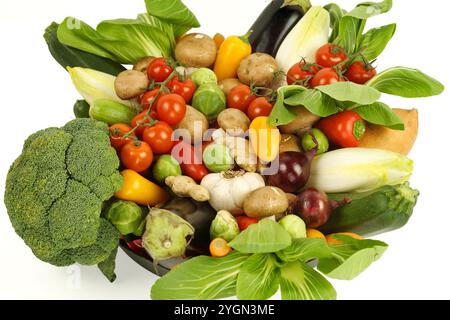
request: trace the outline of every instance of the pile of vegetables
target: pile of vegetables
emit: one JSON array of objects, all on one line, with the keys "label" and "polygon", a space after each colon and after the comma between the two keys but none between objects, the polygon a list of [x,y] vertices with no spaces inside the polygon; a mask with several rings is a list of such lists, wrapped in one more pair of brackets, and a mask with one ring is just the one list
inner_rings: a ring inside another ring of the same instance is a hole
[{"label": "pile of vegetables", "polygon": [[393,109],[380,101],[383,93],[409,98],[438,95],[445,89],[438,81],[415,69],[396,67],[379,72],[374,63],[395,33],[395,24],[365,31],[366,20],[391,9],[392,1],[366,2],[347,12],[337,5],[313,6],[307,1],[272,1],[245,36],[211,36],[188,30],[201,26],[194,15],[180,0],[145,0],[147,12],[134,19],[105,20],[94,28],[72,17],[48,27],[44,35],[51,54],[68,72],[82,99],[74,104],[75,119],[61,128],[49,128],[31,135],[24,144],[23,152],[10,168],[6,183],[5,203],[14,229],[39,259],[57,266],[74,264],[97,265],[110,281],[114,280],[115,258],[119,244],[157,265],[167,262],[172,270],[160,278],[151,289],[152,299],[214,299],[236,296],[240,299],[269,299],[281,288],[282,299],[336,299],[336,292],[326,278],[352,280],[379,258],[387,248],[387,243],[366,238],[403,227],[412,215],[419,194],[408,182],[413,172],[413,161],[407,158],[418,134],[418,111]]}]

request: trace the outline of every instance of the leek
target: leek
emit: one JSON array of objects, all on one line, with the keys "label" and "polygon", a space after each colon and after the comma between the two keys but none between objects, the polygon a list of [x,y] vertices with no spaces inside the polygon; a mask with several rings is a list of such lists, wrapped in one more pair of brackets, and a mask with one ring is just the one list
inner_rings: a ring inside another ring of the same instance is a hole
[{"label": "leek", "polygon": [[308,10],[308,11],[287,36],[281,45],[276,57],[277,62],[282,70],[287,71],[295,64],[299,62],[303,59],[311,63],[315,62],[315,53],[319,48],[328,42],[330,27],[330,15],[325,9],[319,6],[315,6]]},{"label": "leek", "polygon": [[327,193],[356,192],[364,192],[371,191],[386,185],[397,185],[408,181],[413,171],[413,161],[400,154],[388,151],[375,149],[355,148],[347,148],[326,153],[315,158],[312,164],[310,179],[308,183],[308,187],[313,187]]},{"label": "leek", "polygon": [[102,72],[91,69],[77,67],[73,68],[67,67],[68,70],[74,85],[83,98],[91,105],[96,100],[102,99],[111,100],[130,107],[136,107],[137,105],[136,101],[132,100],[122,100],[116,94],[114,85],[116,77]]}]

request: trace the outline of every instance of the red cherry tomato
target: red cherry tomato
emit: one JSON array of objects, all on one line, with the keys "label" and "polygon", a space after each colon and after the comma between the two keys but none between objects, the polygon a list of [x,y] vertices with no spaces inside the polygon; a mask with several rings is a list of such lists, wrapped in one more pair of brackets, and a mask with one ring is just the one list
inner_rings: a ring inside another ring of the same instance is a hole
[{"label": "red cherry tomato", "polygon": [[264,97],[259,97],[250,103],[247,114],[251,120],[261,116],[265,116],[265,117],[269,116],[273,108],[272,104]]},{"label": "red cherry tomato", "polygon": [[134,134],[131,134],[129,137],[125,138],[121,138],[126,134],[133,130],[132,129],[129,125],[123,124],[115,124],[109,128],[110,134],[110,142],[113,148],[114,147],[117,151],[121,150],[123,146],[132,141],[136,138]]},{"label": "red cherry tomato", "polygon": [[153,159],[153,153],[150,146],[146,142],[138,141],[133,141],[135,142],[130,142],[123,147],[120,154],[121,161],[125,168],[133,170],[137,172],[142,172],[147,170],[151,166]]},{"label": "red cherry tomato", "polygon": [[176,94],[167,94],[160,98],[158,101],[156,110],[157,112],[158,119],[167,123],[170,125],[176,125],[182,121],[186,113],[186,103],[184,99],[180,95]]},{"label": "red cherry tomato", "polygon": [[152,79],[157,82],[164,82],[169,76],[173,71],[173,68],[168,65],[166,59],[162,58],[157,58],[152,61],[148,67],[147,72],[149,79]]},{"label": "red cherry tomato", "polygon": [[357,147],[361,144],[366,128],[364,120],[354,111],[345,111],[321,120],[316,127],[321,130],[329,139],[332,143],[340,147],[346,148]]},{"label": "red cherry tomato", "polygon": [[167,86],[172,93],[180,95],[185,101],[188,105],[191,101],[193,96],[196,89],[196,87],[193,81],[189,79],[186,80],[182,82],[176,75],[175,77],[171,79],[167,85]]},{"label": "red cherry tomato", "polygon": [[227,99],[228,107],[238,109],[245,113],[247,113],[248,108],[251,102],[257,98],[253,95],[249,86],[243,84],[235,86],[228,95]]},{"label": "red cherry tomato", "polygon": [[144,110],[150,109],[149,108],[151,104],[152,108],[152,109],[156,109],[157,100],[156,102],[155,99],[159,92],[158,100],[167,93],[163,92],[159,93],[160,89],[161,88],[157,87],[156,88],[143,94],[140,100],[140,104],[141,104]]},{"label": "red cherry tomato", "polygon": [[312,64],[306,63],[303,61],[299,63],[297,63],[291,67],[287,74],[287,83],[290,85],[294,84],[295,82],[299,82],[304,81],[308,79],[310,79],[319,71],[318,67]]},{"label": "red cherry tomato", "polygon": [[250,225],[255,224],[256,224],[260,221],[259,220],[255,218],[251,218],[246,216],[238,216],[236,218],[239,228],[241,232],[247,229]]},{"label": "red cherry tomato", "polygon": [[[209,174],[208,169],[203,165],[202,158],[202,148],[195,149],[193,146],[185,142],[182,141],[177,143],[174,147],[172,151],[172,156],[180,163],[183,174],[188,176],[195,180],[196,182],[200,183],[205,176]],[[187,153],[186,160],[184,156],[186,151]]]},{"label": "red cherry tomato", "polygon": [[316,62],[320,65],[326,68],[330,68],[337,65],[342,63],[347,60],[348,57],[343,48],[333,44],[326,44],[318,49],[316,53]]},{"label": "red cherry tomato", "polygon": [[371,65],[367,65],[364,63],[360,61],[356,61],[349,67],[346,73],[346,77],[351,81],[358,84],[364,84],[366,83],[374,77],[377,73],[377,71]]},{"label": "red cherry tomato", "polygon": [[134,117],[131,124],[133,128],[138,127],[135,132],[136,136],[140,139],[141,139],[144,131],[148,125],[150,125],[155,118],[156,117],[152,116],[152,112],[148,115],[147,116],[147,111],[144,111]]},{"label": "red cherry tomato", "polygon": [[316,74],[311,80],[309,85],[313,88],[320,86],[328,85],[341,81],[340,77],[339,76],[335,70],[331,68],[326,68],[322,69],[318,72]]},{"label": "red cherry tomato", "polygon": [[143,136],[143,140],[149,144],[152,150],[156,154],[164,154],[169,153],[175,143],[172,140],[173,129],[165,122],[160,121],[152,127],[147,127],[144,131]]}]

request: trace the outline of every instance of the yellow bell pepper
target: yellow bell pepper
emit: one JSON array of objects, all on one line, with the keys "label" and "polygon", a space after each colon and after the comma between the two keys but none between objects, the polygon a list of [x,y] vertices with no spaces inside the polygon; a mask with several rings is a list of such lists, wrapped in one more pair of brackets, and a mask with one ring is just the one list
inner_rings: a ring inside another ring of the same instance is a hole
[{"label": "yellow bell pepper", "polygon": [[115,197],[121,200],[130,201],[134,202],[141,205],[149,206],[153,206],[164,202],[169,199],[168,193],[163,189],[154,183],[146,179],[133,170],[125,170],[120,173],[124,177],[124,182],[121,190],[115,194]]},{"label": "yellow bell pepper", "polygon": [[268,117],[256,117],[252,122],[249,129],[249,136],[251,144],[259,159],[265,162],[271,162],[278,156],[281,138],[281,134],[277,127],[273,127],[269,125],[268,121]]},{"label": "yellow bell pepper", "polygon": [[235,36],[231,36],[224,40],[219,49],[216,61],[214,68],[214,71],[219,81],[224,79],[237,77],[237,71],[242,60],[252,54],[252,48],[248,40],[250,33],[246,35],[241,37]]}]

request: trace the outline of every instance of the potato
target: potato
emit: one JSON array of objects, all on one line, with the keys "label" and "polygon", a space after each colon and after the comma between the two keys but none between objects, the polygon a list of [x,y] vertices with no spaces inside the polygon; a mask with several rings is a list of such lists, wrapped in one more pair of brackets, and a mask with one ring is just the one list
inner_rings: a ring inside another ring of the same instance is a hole
[{"label": "potato", "polygon": [[301,152],[299,139],[297,136],[289,134],[282,134],[281,137],[280,145],[279,149],[279,153],[289,152],[293,151],[294,152]]},{"label": "potato", "polygon": [[146,74],[139,71],[133,70],[128,70],[120,73],[117,77],[115,81],[115,89],[116,93],[121,99],[125,100],[129,100],[139,96],[147,91],[150,84],[150,82]]},{"label": "potato", "polygon": [[176,59],[180,62],[188,66],[200,68],[205,67],[209,67],[213,65],[215,61],[217,54],[217,48],[215,43],[213,39],[208,36],[204,34],[198,33],[193,33],[185,36],[180,39],[176,46],[175,53]]},{"label": "potato", "polygon": [[246,132],[249,128],[250,124],[250,120],[246,114],[238,109],[228,108],[221,112],[218,117],[217,121],[220,127],[224,130],[230,135],[235,136],[240,136]]},{"label": "potato", "polygon": [[[193,143],[194,139],[202,141],[203,135],[205,131],[209,129],[209,123],[206,117],[200,112],[191,106],[187,105],[186,113],[183,119],[176,127],[176,129],[184,129],[188,131],[191,139],[191,143]],[[201,129],[197,129],[198,132],[195,136],[195,128],[197,127]]]},{"label": "potato", "polygon": [[241,82],[248,85],[253,84],[256,86],[261,86],[266,87],[270,86],[274,79],[275,74],[279,69],[278,65],[275,59],[271,56],[267,54],[263,53],[255,53],[242,60],[238,69],[238,77]]},{"label": "potato", "polygon": [[222,80],[219,82],[219,86],[226,96],[228,96],[228,95],[232,89],[238,85],[243,84],[238,79],[234,78],[230,78]]},{"label": "potato", "polygon": [[313,114],[303,107],[297,107],[292,109],[297,115],[295,120],[287,125],[279,126],[281,132],[287,134],[298,134],[300,135],[311,128],[320,118],[320,117]]},{"label": "potato", "polygon": [[382,149],[399,153],[404,155],[408,155],[415,143],[418,133],[419,124],[418,113],[416,109],[411,110],[397,109],[392,110],[404,120],[405,127],[404,131],[393,130],[382,126],[368,124],[367,128],[360,147],[369,148]]},{"label": "potato", "polygon": [[276,216],[283,214],[288,208],[289,204],[287,196],[285,192],[279,188],[266,186],[258,189],[254,191],[248,195],[244,202],[244,211],[247,216],[255,218],[262,218],[271,216],[275,215]]},{"label": "potato", "polygon": [[133,67],[133,70],[139,71],[145,73],[147,73],[148,66],[157,58],[154,57],[143,57],[145,58],[141,58]]}]

